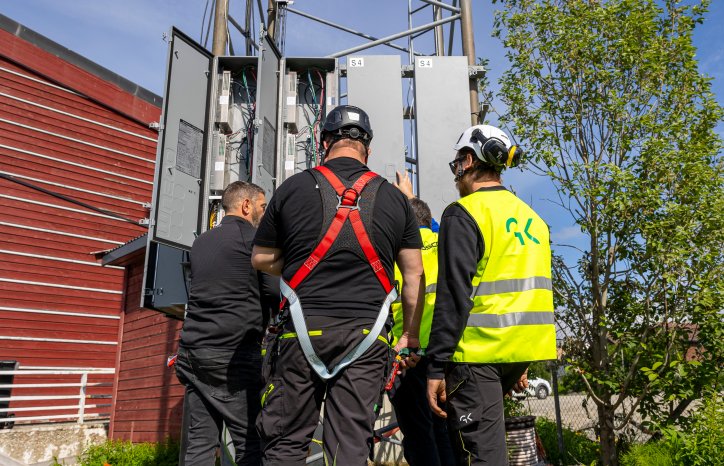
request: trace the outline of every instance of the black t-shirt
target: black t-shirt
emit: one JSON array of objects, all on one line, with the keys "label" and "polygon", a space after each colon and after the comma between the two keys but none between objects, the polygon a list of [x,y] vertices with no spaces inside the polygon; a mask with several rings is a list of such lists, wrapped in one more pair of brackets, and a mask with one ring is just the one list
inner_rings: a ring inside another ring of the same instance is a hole
[{"label": "black t-shirt", "polygon": [[259,343],[264,334],[271,310],[278,307],[279,299],[278,280],[274,277],[258,272],[251,267],[251,250],[255,229],[249,222],[239,216],[226,215],[220,225],[204,233],[194,241],[190,255],[191,267],[191,279],[187,312],[181,336],[181,346],[192,347],[236,348],[240,345]]},{"label": "black t-shirt", "polygon": [[[267,208],[254,240],[254,245],[281,249],[285,260],[282,276],[288,282],[316,246],[322,234],[323,214],[322,198],[314,176],[308,172],[303,172],[289,178],[276,191]],[[376,317],[386,294],[369,264],[354,253],[344,249],[323,260],[296,290],[306,316],[350,317]],[[422,248],[422,243],[414,213],[405,196],[396,188],[384,180],[377,193],[373,211],[373,221],[371,227],[366,225],[368,235],[390,279],[394,280],[393,266],[399,250],[403,248]],[[354,181],[370,169],[354,158],[340,157],[324,163],[342,180]]]}]

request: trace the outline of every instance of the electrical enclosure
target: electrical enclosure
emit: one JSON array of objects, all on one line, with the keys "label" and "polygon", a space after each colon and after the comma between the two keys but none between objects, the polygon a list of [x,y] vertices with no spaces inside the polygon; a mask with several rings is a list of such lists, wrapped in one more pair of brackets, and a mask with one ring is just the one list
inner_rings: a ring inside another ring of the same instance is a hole
[{"label": "electrical enclosure", "polygon": [[189,249],[200,230],[200,216],[203,194],[203,176],[206,170],[205,149],[208,132],[208,98],[211,86],[210,73],[212,61],[211,54],[175,28],[171,31],[161,130],[159,138],[149,234],[149,240],[184,249]]},{"label": "electrical enclosure", "polygon": [[456,56],[436,57],[416,57],[414,71],[414,85],[416,108],[415,118],[419,182],[419,197],[429,204],[434,218],[439,219],[445,207],[459,198],[448,163],[454,159],[456,154],[452,148],[462,132],[470,126],[469,76],[467,58],[463,56]]},{"label": "electrical enclosure", "polygon": [[184,273],[185,257],[187,252],[161,243],[151,242],[147,249],[147,258],[148,262],[143,295],[141,305],[146,308],[157,309],[176,317],[183,317],[187,297],[186,278]]},{"label": "electrical enclosure", "polygon": [[403,121],[403,106],[401,76],[401,61],[399,55],[388,55],[384,56],[350,56],[347,61],[347,98],[348,104],[360,107],[369,115],[374,136],[371,145],[372,152],[368,160],[368,167],[391,182],[395,182],[395,170],[405,170],[405,147]]},{"label": "electrical enclosure", "polygon": [[280,133],[278,141],[280,148],[279,153],[284,155],[279,167],[279,175],[282,181],[296,173],[320,164],[323,157],[320,138],[322,125],[328,111],[338,105],[339,100],[338,85],[339,77],[337,60],[333,58],[288,57],[281,59],[280,68],[283,72],[284,78],[280,96],[282,103],[283,111],[280,119],[283,127],[283,133]]}]

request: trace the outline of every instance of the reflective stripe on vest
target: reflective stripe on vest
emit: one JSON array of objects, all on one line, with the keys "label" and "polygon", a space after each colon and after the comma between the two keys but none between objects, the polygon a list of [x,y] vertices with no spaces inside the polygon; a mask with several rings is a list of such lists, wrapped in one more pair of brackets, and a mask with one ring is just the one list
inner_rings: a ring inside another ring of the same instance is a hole
[{"label": "reflective stripe on vest", "polygon": [[[421,322],[419,337],[421,348],[426,348],[428,344],[436,296],[438,267],[438,257],[437,250],[438,234],[429,229],[421,226],[420,231],[423,243],[422,258],[426,284],[425,291],[425,300]],[[392,330],[392,334],[393,338],[392,345],[395,346],[402,333],[403,328],[401,299],[399,296],[391,308],[393,314],[394,324]],[[395,278],[401,286],[402,284],[402,278],[399,269],[395,266]]]},{"label": "reflective stripe on vest", "polygon": [[551,272],[551,256],[548,227],[532,209],[507,190],[477,191],[459,200],[458,205],[465,209],[475,221],[483,238],[485,250],[472,280],[472,308],[465,328],[452,358],[456,362],[485,363],[498,363],[521,362],[551,359],[556,358],[556,349]]}]

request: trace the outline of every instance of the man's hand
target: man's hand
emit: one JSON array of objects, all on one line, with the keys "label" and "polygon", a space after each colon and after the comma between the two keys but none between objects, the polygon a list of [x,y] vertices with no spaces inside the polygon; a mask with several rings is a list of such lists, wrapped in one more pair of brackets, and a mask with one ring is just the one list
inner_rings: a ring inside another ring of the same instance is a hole
[{"label": "man's hand", "polygon": [[413,192],[412,184],[407,171],[402,172],[404,173],[396,172],[396,178],[397,182],[392,184],[396,187],[409,199],[413,199],[415,196]]},{"label": "man's hand", "polygon": [[528,370],[526,368],[526,371],[522,374],[520,378],[513,387],[513,390],[517,392],[522,392],[526,389],[527,389],[529,385],[527,377]]},{"label": "man's hand", "polygon": [[438,406],[438,401],[444,403],[446,400],[446,385],[444,379],[427,379],[427,398],[431,409],[436,416],[443,418],[447,418],[447,413]]},{"label": "man's hand", "polygon": [[[400,351],[405,348],[419,348],[419,339],[416,337],[412,337],[405,333],[403,333],[400,338],[397,344],[394,348],[395,352],[399,354]],[[414,368],[420,360],[421,358],[418,354],[411,352],[408,357],[404,358],[400,361],[400,369]]]}]

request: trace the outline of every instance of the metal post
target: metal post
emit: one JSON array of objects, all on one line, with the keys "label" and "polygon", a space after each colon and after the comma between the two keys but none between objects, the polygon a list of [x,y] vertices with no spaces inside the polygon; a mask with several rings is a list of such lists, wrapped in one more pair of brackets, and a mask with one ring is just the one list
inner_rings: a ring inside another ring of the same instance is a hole
[{"label": "metal post", "polygon": [[270,38],[277,44],[279,43],[276,39],[276,26],[277,6],[275,0],[268,0],[267,17],[267,31]]},{"label": "metal post", "polygon": [[[462,44],[463,52],[467,57],[469,66],[475,65],[476,56],[475,51],[473,26],[472,21],[472,9],[471,0],[461,0],[460,7]],[[478,97],[477,80],[471,78],[470,83],[470,96],[471,118],[471,124],[475,125],[479,123],[479,104]]]},{"label": "metal post", "polygon": [[252,53],[252,45],[255,45],[253,36],[251,38],[251,30],[253,11],[253,0],[247,0],[246,5],[244,29],[248,32],[245,36],[246,40],[246,55],[251,57]]},{"label": "metal post", "polygon": [[88,378],[88,372],[83,372],[81,378],[81,384],[79,392],[79,400],[78,419],[77,424],[84,424],[84,415],[86,399],[87,382]]},{"label": "metal post", "polygon": [[[443,26],[441,25],[435,27],[434,34],[435,54],[438,56],[444,56],[444,43]],[[442,19],[442,8],[437,5],[433,7],[433,20],[438,21]]]},{"label": "metal post", "polygon": [[228,0],[216,0],[214,20],[214,32],[212,46],[212,54],[216,56],[225,55],[226,51],[227,39],[228,34],[227,30]]},{"label": "metal post", "polygon": [[558,368],[557,361],[554,361],[551,365],[552,384],[554,399],[554,408],[556,420],[558,447],[561,459],[565,462],[566,456],[565,447],[563,439],[562,422],[558,389]]},{"label": "metal post", "polygon": [[[450,27],[448,41],[448,55],[452,55],[453,53],[453,45],[455,30],[455,22],[451,22]],[[459,0],[453,0],[452,6],[457,6],[457,1]]]}]

